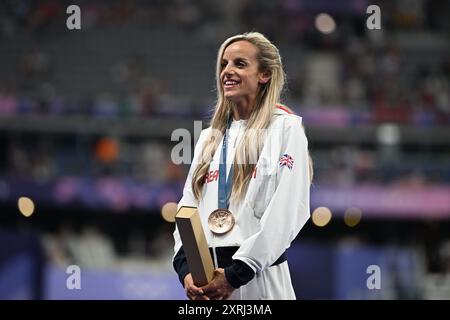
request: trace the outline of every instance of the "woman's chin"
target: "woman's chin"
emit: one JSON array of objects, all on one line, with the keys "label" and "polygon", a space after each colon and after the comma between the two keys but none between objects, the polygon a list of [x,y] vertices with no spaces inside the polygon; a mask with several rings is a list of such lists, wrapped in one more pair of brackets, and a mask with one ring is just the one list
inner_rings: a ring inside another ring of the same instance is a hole
[{"label": "woman's chin", "polygon": [[236,93],[232,92],[226,92],[224,93],[224,97],[227,101],[228,100],[232,102],[236,102],[237,99],[238,101],[238,95]]}]

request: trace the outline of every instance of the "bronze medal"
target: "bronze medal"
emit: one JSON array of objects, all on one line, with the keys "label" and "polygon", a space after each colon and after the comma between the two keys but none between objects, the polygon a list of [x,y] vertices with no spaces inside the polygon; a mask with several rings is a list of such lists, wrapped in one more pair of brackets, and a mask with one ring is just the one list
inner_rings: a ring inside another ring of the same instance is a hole
[{"label": "bronze medal", "polygon": [[231,230],[235,224],[235,220],[233,215],[229,210],[221,208],[215,210],[209,215],[208,220],[208,225],[211,231],[216,234],[224,234]]}]

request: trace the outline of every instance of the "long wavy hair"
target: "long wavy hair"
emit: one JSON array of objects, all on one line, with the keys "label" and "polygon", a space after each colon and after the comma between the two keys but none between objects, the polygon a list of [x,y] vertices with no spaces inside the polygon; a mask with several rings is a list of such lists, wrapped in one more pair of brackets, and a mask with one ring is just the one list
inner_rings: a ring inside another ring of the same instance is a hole
[{"label": "long wavy hair", "polygon": [[262,150],[264,141],[262,136],[258,134],[259,130],[268,128],[274,111],[278,102],[285,83],[285,76],[279,51],[265,36],[257,32],[250,32],[231,37],[224,41],[218,51],[216,71],[217,100],[210,126],[211,130],[202,147],[202,156],[193,174],[192,181],[192,188],[197,201],[201,198],[202,191],[206,175],[213,157],[224,134],[234,106],[232,102],[224,98],[224,92],[220,75],[222,71],[222,60],[225,49],[231,44],[238,41],[246,41],[254,45],[258,49],[257,58],[259,66],[259,72],[267,72],[270,76],[270,80],[264,84],[260,84],[257,94],[255,103],[249,117],[242,141],[237,149],[234,161],[234,172],[231,199],[242,199],[256,165],[257,160]]}]

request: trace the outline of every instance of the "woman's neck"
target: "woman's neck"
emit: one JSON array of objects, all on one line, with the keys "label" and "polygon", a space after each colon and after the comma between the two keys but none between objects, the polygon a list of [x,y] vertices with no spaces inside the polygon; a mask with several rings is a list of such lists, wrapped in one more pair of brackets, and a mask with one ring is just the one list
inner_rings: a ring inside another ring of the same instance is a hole
[{"label": "woman's neck", "polygon": [[232,110],[234,120],[246,120],[250,117],[254,104],[255,99],[251,99],[251,101],[246,99],[244,99],[238,103],[235,103],[235,104]]}]

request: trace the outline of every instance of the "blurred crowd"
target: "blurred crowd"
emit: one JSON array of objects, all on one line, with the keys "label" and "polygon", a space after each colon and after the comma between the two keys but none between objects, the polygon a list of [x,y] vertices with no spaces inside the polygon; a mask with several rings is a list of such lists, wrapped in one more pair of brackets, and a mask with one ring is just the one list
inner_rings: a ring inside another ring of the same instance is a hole
[{"label": "blurred crowd", "polygon": [[[3,177],[14,177],[33,180],[44,183],[55,181],[58,177],[73,176],[100,178],[105,176],[115,178],[128,177],[138,182],[146,182],[159,184],[175,182],[184,183],[187,167],[174,165],[170,158],[170,144],[156,141],[144,141],[134,142],[122,137],[101,136],[91,138],[86,141],[63,139],[46,141],[28,142],[24,139],[11,139],[6,142],[2,151],[5,155],[0,171]],[[418,186],[450,184],[449,152],[444,150],[440,153],[414,151],[402,152],[395,146],[370,149],[344,144],[326,148],[317,148],[312,152],[315,165],[315,182],[319,185],[340,185],[352,186],[360,184],[370,184]]]},{"label": "blurred crowd", "polygon": [[[331,107],[342,109],[355,119],[356,124],[392,122],[419,125],[445,125],[449,123],[450,105],[450,64],[448,42],[450,27],[447,19],[441,19],[450,8],[447,1],[414,0],[414,5],[406,5],[405,1],[378,1],[382,9],[382,30],[377,31],[365,29],[367,2],[363,0],[320,3],[302,0],[264,1],[230,1],[225,5],[220,1],[200,1],[178,0],[174,1],[115,1],[79,2],[83,16],[83,27],[88,31],[112,25],[122,26],[136,24],[143,27],[177,28],[191,33],[192,41],[200,43],[214,38],[213,46],[228,35],[245,30],[257,30],[266,34],[281,47],[288,46],[282,53],[289,57],[289,50],[298,50],[303,53],[299,59],[286,61],[289,86],[286,96],[292,107],[302,111],[309,108],[324,109]],[[152,64],[148,57],[138,54],[130,54],[110,66],[109,75],[111,82],[89,92],[77,93],[75,84],[71,91],[58,88],[58,80],[65,76],[43,41],[30,51],[22,52],[18,59],[14,78],[7,74],[0,83],[0,115],[23,114],[35,114],[80,115],[100,117],[151,117],[159,115],[182,116],[197,116],[210,106],[211,101],[193,102],[194,97],[179,97],[171,92],[170,79],[163,79],[152,73]],[[36,34],[45,40],[61,29],[59,24],[66,18],[64,2],[50,0],[46,1],[19,0],[6,2],[0,17],[2,24],[0,37],[11,38],[23,34]],[[321,10],[334,16],[337,27],[331,35],[322,35],[316,27],[314,19]],[[441,37],[430,43],[424,41],[428,35]],[[421,53],[422,45],[430,45],[429,52]],[[206,74],[212,74],[214,70],[200,70]],[[409,42],[402,45],[402,37],[407,38]],[[407,32],[418,37],[406,36]],[[366,117],[357,117],[363,112]]]},{"label": "blurred crowd", "polygon": [[[287,68],[288,86],[285,96],[288,105],[304,118],[306,128],[335,126],[344,127],[390,123],[424,127],[441,127],[450,125],[450,61],[448,37],[450,33],[448,20],[440,19],[449,5],[446,1],[413,1],[414,5],[408,5],[403,1],[377,1],[382,8],[382,31],[369,31],[365,27],[367,1],[324,2],[319,5],[313,1],[299,0],[267,1],[231,1],[225,5],[220,1],[177,1],[80,1],[85,37],[89,37],[89,31],[111,26],[136,25],[143,28],[156,27],[161,30],[175,28],[183,30],[190,41],[198,44],[211,41],[211,47],[215,52],[218,39],[242,30],[257,30],[265,33],[281,47]],[[153,72],[155,61],[145,54],[129,53],[109,65],[108,83],[99,83],[92,90],[80,91],[75,83],[64,89],[59,84],[68,74],[51,49],[51,39],[57,35],[66,16],[65,11],[68,2],[18,0],[4,2],[0,16],[0,38],[35,37],[33,49],[20,52],[8,74],[5,61],[5,73],[0,82],[0,117],[11,117],[20,123],[21,115],[58,116],[55,121],[64,121],[64,117],[75,116],[104,119],[145,118],[150,119],[167,118],[206,119],[205,115],[211,110],[213,99],[200,100],[195,97],[177,95],[171,89],[172,79],[159,77]],[[3,158],[0,170],[3,176],[28,178],[45,183],[66,176],[93,177],[128,177],[135,180],[162,183],[174,181],[182,184],[187,168],[170,164],[170,144],[150,138],[136,139],[108,134],[86,137],[74,132],[68,136],[46,135],[37,139],[15,134],[4,139]],[[413,146],[411,150],[402,149],[402,145],[382,147],[375,140],[372,146],[337,144],[323,146],[316,144],[313,154],[316,171],[316,184],[353,185],[368,183],[420,186],[431,184],[447,184],[450,180],[448,152],[439,147]],[[337,27],[330,35],[321,34],[315,26],[314,17],[323,10],[334,17]],[[421,46],[427,35],[434,37],[427,52]],[[213,69],[196,71],[213,76]],[[96,78],[96,70],[91,70],[88,77]],[[294,57],[299,51],[302,55],[298,60]],[[101,41],[93,36],[93,41]]]}]

